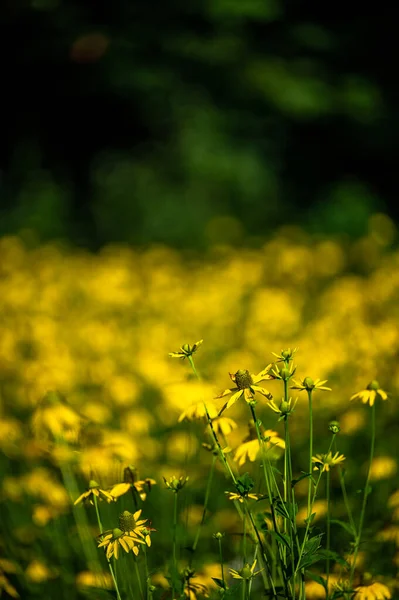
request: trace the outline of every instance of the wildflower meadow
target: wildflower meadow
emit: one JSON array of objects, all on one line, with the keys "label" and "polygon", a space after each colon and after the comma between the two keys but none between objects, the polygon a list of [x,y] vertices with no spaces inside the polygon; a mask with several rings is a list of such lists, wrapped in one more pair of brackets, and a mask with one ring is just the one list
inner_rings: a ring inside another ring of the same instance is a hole
[{"label": "wildflower meadow", "polygon": [[295,227],[283,227],[260,246],[248,248],[216,243],[205,253],[179,251],[160,245],[136,248],[114,244],[94,253],[53,243],[34,246],[13,236],[0,238],[0,597],[27,600],[196,600],[325,599],[384,600],[399,597],[399,486],[397,457],[399,366],[399,251],[395,245],[396,227],[389,217],[379,212],[370,218],[368,233],[357,240],[311,235]]}]

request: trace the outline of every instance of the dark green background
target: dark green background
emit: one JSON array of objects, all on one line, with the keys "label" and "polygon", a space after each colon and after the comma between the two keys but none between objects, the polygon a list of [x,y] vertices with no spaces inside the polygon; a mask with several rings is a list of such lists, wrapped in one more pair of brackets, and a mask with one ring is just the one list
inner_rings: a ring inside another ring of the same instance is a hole
[{"label": "dark green background", "polygon": [[[0,234],[30,229],[37,231],[37,241],[58,238],[96,249],[113,240],[139,244],[162,242],[180,247],[203,247],[219,237],[230,243],[257,243],[282,223],[297,223],[315,232],[362,235],[372,212],[385,211],[397,218],[396,156],[398,131],[396,71],[392,63],[395,50],[396,21],[388,8],[338,2],[330,4],[300,1],[258,0],[112,0],[6,0],[1,10],[0,42],[2,61],[1,211]],[[86,49],[76,50],[76,41],[89,34],[103,34],[107,47],[96,57],[96,44],[86,40]],[[222,220],[226,216],[238,218],[239,224]]]}]

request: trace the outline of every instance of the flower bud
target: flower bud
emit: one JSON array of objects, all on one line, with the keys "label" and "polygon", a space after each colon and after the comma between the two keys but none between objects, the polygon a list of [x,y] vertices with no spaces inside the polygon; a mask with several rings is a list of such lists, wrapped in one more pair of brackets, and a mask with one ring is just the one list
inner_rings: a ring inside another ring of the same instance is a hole
[{"label": "flower bud", "polygon": [[329,430],[334,434],[336,434],[340,432],[340,425],[338,421],[331,421],[329,424]]}]

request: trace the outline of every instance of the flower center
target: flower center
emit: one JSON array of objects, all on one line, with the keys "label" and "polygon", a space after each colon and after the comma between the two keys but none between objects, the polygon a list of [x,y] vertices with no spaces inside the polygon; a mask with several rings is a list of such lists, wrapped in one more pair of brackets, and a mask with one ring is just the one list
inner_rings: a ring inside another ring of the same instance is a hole
[{"label": "flower center", "polygon": [[370,390],[378,390],[380,386],[379,387],[379,382],[375,380],[374,380],[368,384],[367,389]]},{"label": "flower center", "polygon": [[239,390],[240,389],[241,390],[249,388],[253,383],[253,382],[252,378],[248,370],[238,370],[235,374],[235,382]]},{"label": "flower center", "polygon": [[119,519],[119,525],[121,531],[122,529],[122,532],[132,531],[135,529],[136,523],[135,519],[133,514],[126,510],[126,511],[120,514]]}]

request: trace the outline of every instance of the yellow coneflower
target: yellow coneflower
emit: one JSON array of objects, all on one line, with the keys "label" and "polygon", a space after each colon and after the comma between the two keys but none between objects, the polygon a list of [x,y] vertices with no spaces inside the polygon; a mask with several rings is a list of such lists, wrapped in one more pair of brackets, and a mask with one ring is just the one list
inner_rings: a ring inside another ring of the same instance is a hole
[{"label": "yellow coneflower", "polygon": [[324,386],[327,380],[322,380],[318,379],[314,380],[308,376],[298,381],[293,379],[294,386],[291,386],[291,389],[295,389],[301,391],[305,391],[303,390],[310,391],[316,390],[325,391],[331,391],[331,388]]},{"label": "yellow coneflower", "polygon": [[198,402],[190,406],[181,413],[177,422],[198,420],[207,419],[206,410],[210,418],[213,419],[217,416],[218,412],[214,404],[210,402],[205,405],[204,402]]},{"label": "yellow coneflower", "polygon": [[45,565],[42,561],[38,560],[32,560],[27,567],[25,571],[25,575],[28,580],[34,583],[42,583],[52,578],[57,577],[57,572],[53,569],[51,569]]},{"label": "yellow coneflower", "polygon": [[315,465],[313,470],[329,471],[333,467],[341,463],[346,459],[344,455],[340,455],[338,451],[333,455],[331,451],[327,454],[317,454],[316,456],[312,457],[312,461]]},{"label": "yellow coneflower", "polygon": [[272,353],[278,360],[275,362],[287,362],[293,359],[294,354],[297,352],[297,348],[289,348],[285,350],[281,350],[281,353],[279,354],[272,352]]},{"label": "yellow coneflower", "polygon": [[201,344],[203,343],[203,340],[200,340],[192,345],[186,344],[180,347],[180,348],[177,352],[173,352],[169,353],[169,356],[175,358],[179,358],[183,359],[187,358],[196,352]]},{"label": "yellow coneflower", "polygon": [[75,580],[78,587],[93,587],[105,589],[113,589],[114,585],[112,577],[110,573],[104,572],[82,571],[77,575]]},{"label": "yellow coneflower", "polygon": [[190,478],[185,476],[181,476],[177,478],[173,476],[168,479],[168,480],[164,477],[163,477],[166,487],[172,491],[176,493],[182,489],[185,485],[189,479]]},{"label": "yellow coneflower", "polygon": [[237,579],[246,580],[246,581],[250,580],[257,575],[263,571],[263,569],[258,570],[260,571],[255,572],[255,566],[257,561],[255,560],[251,566],[247,562],[242,569],[238,571],[233,569],[228,569],[233,578]]},{"label": "yellow coneflower", "polygon": [[[119,528],[125,533],[133,537],[140,537],[144,539],[149,537],[149,528],[145,524],[147,523],[147,519],[140,519],[142,511],[141,509],[134,513],[130,513],[130,512],[126,510],[121,513],[119,517]],[[147,545],[150,546],[151,542],[146,540]]]},{"label": "yellow coneflower", "polygon": [[379,381],[373,380],[367,385],[366,389],[359,392],[351,396],[350,400],[360,399],[364,404],[369,403],[372,407],[377,397],[379,397],[383,400],[386,400],[388,398],[388,394],[384,390],[380,388]]},{"label": "yellow coneflower", "polygon": [[391,478],[396,474],[397,470],[397,464],[396,460],[392,457],[388,456],[380,456],[374,458],[371,465],[370,474],[370,480],[374,481]]},{"label": "yellow coneflower", "polygon": [[392,597],[389,589],[386,585],[376,582],[370,585],[365,585],[359,586],[355,588],[355,593],[352,600],[388,600]]},{"label": "yellow coneflower", "polygon": [[108,502],[112,502],[116,500],[110,493],[106,491],[101,489],[99,485],[94,479],[89,482],[89,487],[87,491],[83,493],[75,500],[74,505],[76,505],[81,502],[88,500],[91,505],[94,504],[93,500],[93,496],[95,496],[100,500],[105,500]]},{"label": "yellow coneflower", "polygon": [[242,397],[249,403],[254,397],[255,392],[258,392],[269,399],[272,399],[272,394],[266,389],[258,385],[257,385],[260,381],[267,380],[272,378],[269,372],[271,365],[269,365],[256,375],[250,374],[248,370],[239,370],[234,374],[229,373],[231,380],[236,384],[235,388],[226,389],[215,398],[221,398],[227,395],[232,394],[228,401],[219,412],[219,417],[223,412],[223,411],[231,407]]},{"label": "yellow coneflower", "polygon": [[208,598],[209,594],[207,586],[203,584],[189,581],[191,582],[186,583],[183,590],[185,595],[188,600],[197,600],[198,595]]},{"label": "yellow coneflower", "polygon": [[393,524],[386,527],[381,531],[377,534],[376,539],[379,541],[393,541],[398,549],[399,547],[399,525]]},{"label": "yellow coneflower", "polygon": [[106,534],[98,545],[99,548],[103,546],[106,550],[106,556],[109,561],[114,556],[116,560],[119,556],[119,546],[128,554],[131,549],[136,556],[139,554],[139,548],[138,544],[145,544],[142,540],[136,537],[134,537],[129,533],[124,532],[119,528],[114,528],[111,533]]},{"label": "yellow coneflower", "polygon": [[292,398],[289,398],[287,402],[283,397],[278,406],[275,400],[270,401],[267,405],[272,411],[279,415],[279,421],[283,420],[287,418],[292,414],[295,409],[298,399],[293,402]]}]

